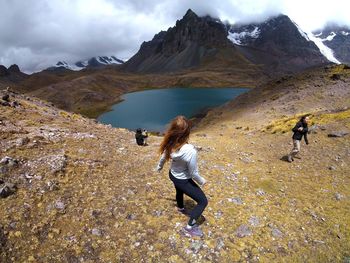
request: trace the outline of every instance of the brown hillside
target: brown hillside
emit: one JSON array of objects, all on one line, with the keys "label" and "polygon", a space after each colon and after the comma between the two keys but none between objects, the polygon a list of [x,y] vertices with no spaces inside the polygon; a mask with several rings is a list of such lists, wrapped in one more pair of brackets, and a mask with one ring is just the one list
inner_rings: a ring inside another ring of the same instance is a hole
[{"label": "brown hillside", "polygon": [[[204,212],[205,220],[201,226],[205,234],[203,239],[189,239],[180,235],[179,230],[187,221],[186,217],[176,213],[173,186],[167,177],[166,169],[160,174],[153,172],[158,160],[157,149],[162,138],[151,136],[148,148],[135,146],[133,132],[102,125],[79,115],[59,110],[42,101],[10,92],[10,101],[19,101],[20,107],[0,106],[0,160],[1,182],[16,184],[17,188],[13,194],[0,200],[0,262],[11,262],[206,262],[348,262],[350,255],[350,226],[349,222],[350,188],[349,168],[350,160],[350,134],[337,138],[328,137],[329,133],[350,131],[349,100],[349,71],[342,66],[309,72],[258,88],[219,109],[212,111],[192,134],[190,142],[198,147],[200,172],[209,182],[204,188],[210,203]],[[290,164],[280,159],[291,150],[290,124],[298,120],[293,114],[312,113],[311,121],[316,123],[309,137],[310,145],[302,144],[301,158]],[[186,205],[192,207],[192,202],[187,199]]]}]

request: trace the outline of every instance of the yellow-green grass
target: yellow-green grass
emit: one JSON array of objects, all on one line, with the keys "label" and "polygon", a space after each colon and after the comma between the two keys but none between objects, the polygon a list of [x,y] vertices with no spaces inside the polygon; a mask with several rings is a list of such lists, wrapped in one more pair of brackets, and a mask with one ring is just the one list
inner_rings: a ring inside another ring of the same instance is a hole
[{"label": "yellow-green grass", "polygon": [[304,113],[295,115],[290,117],[286,117],[281,119],[276,120],[272,122],[267,126],[263,129],[263,131],[273,133],[284,133],[288,132],[293,128],[296,123],[302,116],[307,115],[309,116],[310,120],[309,126],[316,124],[326,124],[347,119],[350,119],[350,110],[344,110],[346,111],[341,111],[330,113]]}]

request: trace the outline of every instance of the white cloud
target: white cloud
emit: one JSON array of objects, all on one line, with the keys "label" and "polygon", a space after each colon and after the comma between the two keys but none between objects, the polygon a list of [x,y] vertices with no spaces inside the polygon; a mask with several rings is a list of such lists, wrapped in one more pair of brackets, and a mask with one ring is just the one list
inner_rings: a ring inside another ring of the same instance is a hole
[{"label": "white cloud", "polygon": [[15,63],[28,72],[39,70],[51,65],[60,60],[72,62],[98,55],[115,55],[121,58],[128,58],[136,52],[142,42],[152,39],[153,35],[174,25],[176,20],[181,18],[190,7],[199,15],[210,15],[233,23],[239,21],[246,22],[263,20],[272,15],[283,13],[290,16],[303,30],[308,31],[322,27],[328,21],[334,21],[338,23],[350,25],[350,17],[345,12],[350,9],[350,5],[347,0],[320,1],[310,0],[217,0],[208,1],[188,0],[62,0],[0,0],[0,63],[8,66]]}]

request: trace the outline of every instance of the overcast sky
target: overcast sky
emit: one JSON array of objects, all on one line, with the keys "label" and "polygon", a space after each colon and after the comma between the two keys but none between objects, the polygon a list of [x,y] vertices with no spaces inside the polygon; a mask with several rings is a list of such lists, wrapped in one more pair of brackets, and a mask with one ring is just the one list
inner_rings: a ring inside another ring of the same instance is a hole
[{"label": "overcast sky", "polygon": [[262,20],[270,16],[281,13],[286,14],[300,26],[305,31],[311,31],[322,27],[326,23],[331,21],[341,24],[350,25],[350,0],[213,0],[209,1],[201,0],[0,0],[0,64],[7,66],[17,63],[24,72],[31,72],[40,70],[52,65],[61,60],[70,63],[100,55],[114,55],[122,59],[129,58],[137,52],[141,43],[152,39],[153,35],[174,25],[177,19],[181,18],[189,7],[199,15],[210,15],[233,23],[241,21],[248,22],[255,20]]}]

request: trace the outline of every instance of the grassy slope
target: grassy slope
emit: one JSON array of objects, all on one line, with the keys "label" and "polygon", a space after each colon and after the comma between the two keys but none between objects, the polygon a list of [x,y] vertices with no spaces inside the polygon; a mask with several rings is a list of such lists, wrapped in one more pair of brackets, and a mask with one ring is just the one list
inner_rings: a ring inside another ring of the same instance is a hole
[{"label": "grassy slope", "polygon": [[[158,157],[156,152],[161,138],[152,136],[148,147],[138,147],[134,144],[133,133],[122,129],[116,129],[95,123],[78,115],[60,111],[37,100],[28,101],[17,96],[24,107],[15,109],[1,106],[1,148],[0,157],[11,156],[21,160],[20,166],[1,176],[6,180],[18,183],[19,189],[16,194],[0,201],[1,224],[6,243],[2,249],[0,261],[71,262],[80,260],[94,262],[124,261],[211,262],[235,262],[240,261],[263,262],[342,262],[349,257],[350,241],[349,207],[350,203],[349,152],[350,144],[349,135],[342,138],[328,138],[327,133],[334,130],[350,130],[347,106],[350,96],[348,71],[340,68],[333,68],[326,71],[313,71],[256,89],[241,97],[241,102],[237,101],[209,113],[192,134],[191,142],[202,148],[199,152],[199,163],[201,174],[209,180],[204,189],[209,199],[209,205],[204,214],[206,220],[202,226],[206,237],[201,240],[192,240],[181,236],[178,232],[188,219],[175,211],[174,190],[165,170],[160,175],[154,172]],[[321,122],[324,130],[319,129],[309,136],[311,142],[309,146],[302,144],[301,158],[290,164],[279,159],[291,150],[291,134],[282,132],[289,129],[289,123],[284,120],[304,112],[313,112],[312,120]],[[67,167],[54,175],[50,167],[55,156],[67,155]],[[247,225],[253,234],[244,238],[237,237],[236,231],[240,225]],[[28,137],[31,141],[23,146],[11,146],[20,137]],[[24,172],[43,177],[30,180],[21,179]],[[329,77],[335,70],[341,72],[341,80],[333,81]],[[58,201],[65,203],[65,209],[54,208]],[[47,185],[55,181],[59,187],[51,189]],[[233,203],[231,198],[241,198],[242,204]],[[194,204],[187,198],[187,206]],[[335,92],[334,96],[328,96],[328,92]]]}]

